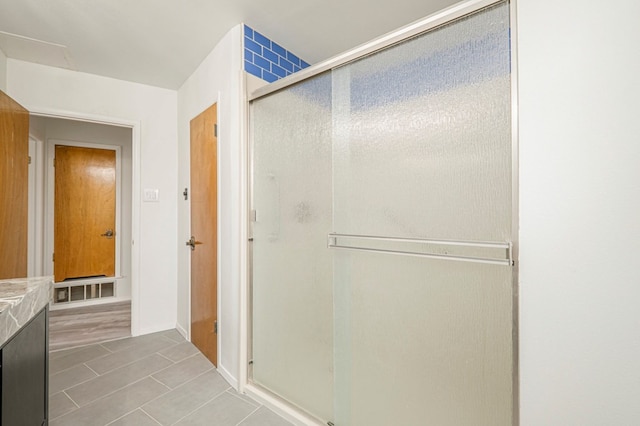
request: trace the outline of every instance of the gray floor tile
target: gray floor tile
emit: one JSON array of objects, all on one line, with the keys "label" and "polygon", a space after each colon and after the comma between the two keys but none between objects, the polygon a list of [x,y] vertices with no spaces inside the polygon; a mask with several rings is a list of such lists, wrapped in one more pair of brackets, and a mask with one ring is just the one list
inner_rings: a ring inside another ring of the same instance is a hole
[{"label": "gray floor tile", "polygon": [[229,388],[229,384],[216,371],[211,370],[143,406],[142,409],[163,425],[171,425],[222,393]]},{"label": "gray floor tile", "polygon": [[226,392],[224,392],[218,397],[203,406],[176,424],[180,426],[235,426],[253,412],[256,411],[256,407]]},{"label": "gray floor tile", "polygon": [[212,364],[201,354],[199,353],[152,375],[154,378],[172,389],[188,381],[205,372],[214,368]]},{"label": "gray floor tile", "polygon": [[168,338],[163,335],[164,332],[159,332],[140,336],[132,337],[110,341],[101,344],[111,351],[115,352],[132,348],[144,343],[150,341],[156,340],[163,341],[169,346],[173,346],[176,342]]},{"label": "gray floor tile", "polygon": [[179,343],[185,342],[186,341],[184,337],[175,329],[173,329],[162,332],[164,336],[169,338]]},{"label": "gray floor tile", "polygon": [[[125,350],[121,350],[91,361],[87,362],[86,365],[96,372],[101,375],[146,357],[154,353],[167,348],[168,342],[163,338],[146,340]],[[174,343],[169,349],[177,344]]]},{"label": "gray floor tile", "polygon": [[49,395],[49,419],[54,419],[72,411],[78,408],[64,392],[54,393]]},{"label": "gray floor tile", "polygon": [[50,359],[49,366],[49,370],[50,374],[55,374],[59,372],[75,366],[82,363],[92,360],[110,353],[109,351],[100,345],[90,345],[76,351],[73,351],[60,357]]},{"label": "gray floor tile", "polygon": [[261,407],[238,425],[239,426],[291,426],[292,424],[265,407]]},{"label": "gray floor tile", "polygon": [[178,362],[195,354],[200,352],[192,343],[188,342],[182,342],[172,347],[159,351],[160,354],[175,362]]},{"label": "gray floor tile", "polygon": [[49,382],[49,393],[54,394],[58,392],[69,388],[98,376],[84,364],[80,364],[60,372],[56,374],[50,375]]},{"label": "gray floor tile", "polygon": [[140,409],[138,409],[115,421],[109,424],[109,426],[158,426],[159,424]]},{"label": "gray floor tile", "polygon": [[81,407],[74,411],[50,422],[50,426],[99,426],[106,425],[113,421],[134,410],[138,407],[168,391],[165,386],[150,378],[146,378],[85,406]]},{"label": "gray floor tile", "polygon": [[157,354],[153,355],[128,365],[112,371],[87,382],[80,384],[69,389],[66,392],[73,401],[80,406],[83,406],[121,388],[172,365],[172,362],[164,358]]},{"label": "gray floor tile", "polygon": [[248,403],[257,407],[258,407],[262,406],[258,402],[246,395],[240,394],[234,389],[230,387],[227,390],[227,392],[234,396],[235,396],[242,399]]},{"label": "gray floor tile", "polygon": [[50,361],[70,354],[81,350],[85,348],[86,346],[85,344],[84,346],[66,349],[60,350],[51,351],[49,354],[49,359]]}]

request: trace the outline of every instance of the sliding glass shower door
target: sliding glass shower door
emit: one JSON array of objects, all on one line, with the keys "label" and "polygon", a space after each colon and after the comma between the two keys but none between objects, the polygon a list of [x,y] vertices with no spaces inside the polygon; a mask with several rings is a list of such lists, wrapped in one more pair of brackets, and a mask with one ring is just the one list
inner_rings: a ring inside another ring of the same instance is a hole
[{"label": "sliding glass shower door", "polygon": [[251,109],[253,148],[253,222],[252,380],[318,419],[338,425],[507,425],[512,424],[514,359],[513,322],[511,115],[509,5],[504,2],[479,10],[403,42],[253,101]]}]

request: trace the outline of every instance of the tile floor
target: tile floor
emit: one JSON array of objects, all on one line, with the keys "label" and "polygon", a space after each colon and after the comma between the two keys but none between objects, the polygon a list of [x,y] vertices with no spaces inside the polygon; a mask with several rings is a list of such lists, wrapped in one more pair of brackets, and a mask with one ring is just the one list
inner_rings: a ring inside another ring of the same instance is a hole
[{"label": "tile floor", "polygon": [[225,426],[287,426],[291,424],[258,403],[235,392],[202,354],[175,330],[171,330],[143,336],[100,343],[50,353],[49,416],[51,426],[126,426],[190,425]]}]

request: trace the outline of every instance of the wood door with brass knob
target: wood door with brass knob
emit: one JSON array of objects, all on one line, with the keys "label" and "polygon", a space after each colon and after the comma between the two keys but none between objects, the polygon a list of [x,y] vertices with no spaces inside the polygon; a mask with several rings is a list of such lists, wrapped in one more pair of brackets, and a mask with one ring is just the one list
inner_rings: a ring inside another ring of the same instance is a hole
[{"label": "wood door with brass knob", "polygon": [[60,145],[55,146],[54,243],[54,277],[56,282],[72,279],[104,276],[108,277],[115,276],[116,218],[116,152],[112,150]]},{"label": "wood door with brass knob", "polygon": [[215,129],[217,124],[217,106],[214,104],[190,121],[190,127],[191,231],[191,238],[186,245],[191,247],[191,341],[213,364],[217,366],[217,216],[218,212],[217,199],[217,138]]}]

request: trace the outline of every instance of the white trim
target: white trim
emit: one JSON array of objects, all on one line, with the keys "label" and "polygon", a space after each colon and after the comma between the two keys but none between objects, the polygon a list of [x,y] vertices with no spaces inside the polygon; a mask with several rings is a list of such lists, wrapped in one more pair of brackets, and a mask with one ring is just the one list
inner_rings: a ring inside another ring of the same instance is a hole
[{"label": "white trim", "polygon": [[249,192],[250,182],[249,178],[250,168],[249,164],[248,129],[248,99],[246,74],[241,68],[240,73],[240,102],[239,106],[240,128],[239,140],[240,144],[240,215],[240,253],[239,264],[240,268],[239,309],[239,349],[238,380],[238,391],[243,393],[248,382],[249,338],[250,338],[249,327],[250,316],[248,287],[249,283],[249,227],[247,211],[250,207]]},{"label": "white trim", "polygon": [[216,208],[216,242],[217,246],[216,253],[217,258],[216,261],[216,312],[217,322],[216,347],[217,351],[216,355],[217,365],[221,367],[222,355],[222,336],[223,332],[222,309],[222,299],[221,295],[222,281],[222,267],[221,252],[222,244],[221,231],[222,227],[221,216],[222,218],[221,209],[222,204],[221,193],[221,182],[223,182],[221,171],[221,147],[224,140],[221,129],[221,109],[220,107],[222,95],[218,90],[216,97],[215,106],[216,104],[216,125],[218,130],[216,137]]},{"label": "white trim", "polygon": [[[130,120],[114,117],[82,113],[59,109],[26,105],[27,110],[34,116],[57,118],[103,124],[114,126],[131,128],[132,134],[132,200],[131,211],[132,217],[131,242],[132,246],[131,257],[131,336],[141,335],[140,324],[140,287],[139,283],[140,275],[140,217],[141,213],[140,184],[141,148],[141,135],[140,130],[142,125],[141,121]],[[45,203],[47,195],[45,190]]]},{"label": "white trim", "polygon": [[217,371],[234,389],[238,389],[238,383],[236,379],[229,372],[220,362],[218,362]]},{"label": "white trim", "polygon": [[253,384],[249,383],[244,388],[246,395],[268,408],[295,425],[300,426],[327,426],[317,419],[313,418],[294,408],[288,403],[263,390],[259,387]]},{"label": "white trim", "polygon": [[184,340],[189,340],[188,337],[188,333],[180,324],[176,323],[176,330],[186,339]]}]

